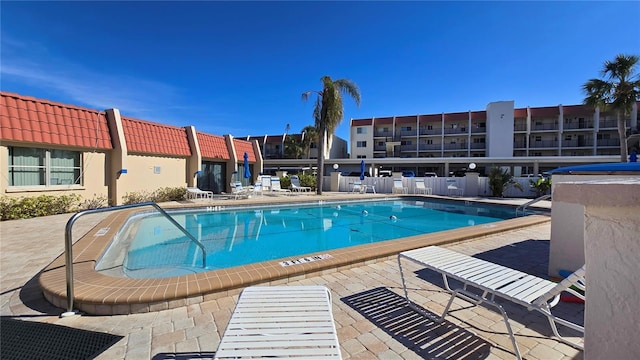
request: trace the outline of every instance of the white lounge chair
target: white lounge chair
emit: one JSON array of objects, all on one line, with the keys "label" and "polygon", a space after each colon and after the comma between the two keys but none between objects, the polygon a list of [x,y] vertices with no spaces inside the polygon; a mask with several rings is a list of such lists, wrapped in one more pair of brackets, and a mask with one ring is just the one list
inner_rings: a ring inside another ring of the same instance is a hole
[{"label": "white lounge chair", "polygon": [[289,194],[292,192],[288,189],[282,189],[281,186],[280,179],[276,177],[272,178],[271,179],[271,191],[273,192],[280,193]]},{"label": "white lounge chair", "polygon": [[244,187],[241,182],[234,182],[236,183],[231,183],[232,195],[236,198],[234,199],[243,198],[248,198],[251,194],[253,191],[253,189]]},{"label": "white lounge chair", "polygon": [[366,186],[363,185],[361,181],[356,181],[352,183],[352,193],[358,192],[359,193],[365,193],[366,191]]},{"label": "white lounge chair", "polygon": [[261,175],[260,178],[260,183],[261,181],[263,191],[270,191],[271,189],[271,178],[273,178],[269,175]]},{"label": "white lounge chair", "polygon": [[213,192],[211,191],[204,191],[196,187],[187,187],[187,190],[185,195],[187,199],[213,199]]},{"label": "white lounge chair", "polygon": [[[566,326],[584,334],[584,327],[552,315],[551,310],[559,301],[561,292],[566,291],[583,300],[585,296],[570,287],[575,286],[584,291],[585,287],[584,277],[585,271],[585,265],[561,282],[557,283],[480,259],[435,246],[430,246],[403,252],[398,255],[398,261],[406,300],[412,308],[435,321],[442,321],[447,314],[455,297],[460,298],[478,305],[484,302],[496,307],[502,315],[512,342],[517,358],[521,360],[521,355],[506,313],[502,306],[493,300],[497,296],[523,306],[531,311],[535,310],[543,314],[547,317],[554,334],[560,341],[582,350],[584,346],[559,335],[556,323]],[[409,298],[401,261],[403,259],[410,260],[432,270],[442,274],[445,287],[452,295],[442,315],[436,318],[414,305]],[[448,281],[449,277],[463,283],[461,288],[451,289]],[[473,287],[482,291],[482,295],[468,291],[469,287]]]},{"label": "white lounge chair", "polygon": [[290,188],[292,191],[303,192],[307,192],[311,191],[311,187],[301,186],[299,177],[296,175],[292,175],[290,178]]},{"label": "white lounge chair", "polygon": [[415,193],[418,194],[418,193],[422,194],[426,194],[431,195],[432,193],[432,188],[428,188],[425,186],[425,182],[424,179],[416,179],[415,182]]},{"label": "white lounge chair", "polygon": [[397,193],[402,194],[406,194],[408,191],[409,190],[405,187],[404,186],[401,178],[394,178],[393,180],[393,184],[392,193],[395,194]]},{"label": "white lounge chair", "polygon": [[447,189],[449,197],[455,195],[460,196],[464,195],[463,194],[463,189],[459,188],[457,185],[457,181],[454,179],[448,179],[446,180],[447,184]]},{"label": "white lounge chair", "polygon": [[251,359],[262,358],[341,359],[340,347],[332,313],[331,294],[325,286],[253,286],[243,290],[234,311],[222,337],[214,359]]}]

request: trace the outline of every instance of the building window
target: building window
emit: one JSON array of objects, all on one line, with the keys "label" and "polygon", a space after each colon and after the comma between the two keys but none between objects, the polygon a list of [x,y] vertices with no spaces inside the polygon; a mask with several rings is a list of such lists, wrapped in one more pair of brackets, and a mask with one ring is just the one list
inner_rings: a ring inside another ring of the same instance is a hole
[{"label": "building window", "polygon": [[357,127],[356,129],[356,133],[359,134],[366,134],[367,132],[367,128],[365,127]]},{"label": "building window", "polygon": [[425,142],[430,145],[433,144],[433,140],[429,139]]},{"label": "building window", "polygon": [[485,143],[485,138],[473,138],[473,143]]},{"label": "building window", "polygon": [[403,140],[402,142],[401,140],[401,145],[412,145],[412,141],[408,140]]},{"label": "building window", "polygon": [[572,136],[570,135],[566,135],[565,137],[565,141],[569,141],[572,140]]},{"label": "building window", "polygon": [[403,126],[399,129],[402,131],[412,131],[412,127],[410,126]]},{"label": "building window", "polygon": [[54,149],[23,148],[19,147],[9,147],[9,165],[8,169],[9,181],[9,186],[54,186],[61,185],[80,184],[80,152]]},{"label": "building window", "polygon": [[429,130],[433,130],[433,125],[428,125],[427,128]]},{"label": "building window", "polygon": [[541,136],[535,136],[535,141],[538,142],[542,141],[542,140]]},{"label": "building window", "polygon": [[366,155],[357,155],[357,157],[355,158],[361,159],[365,159],[366,157]]},{"label": "building window", "polygon": [[357,141],[357,145],[355,145],[359,148],[363,148],[367,147],[367,142],[365,141]]}]

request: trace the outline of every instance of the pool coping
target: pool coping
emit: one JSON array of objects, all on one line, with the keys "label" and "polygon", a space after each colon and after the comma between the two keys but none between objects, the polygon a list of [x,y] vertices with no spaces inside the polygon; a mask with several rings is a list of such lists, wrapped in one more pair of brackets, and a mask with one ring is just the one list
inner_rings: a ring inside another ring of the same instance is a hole
[{"label": "pool coping", "polygon": [[[532,215],[486,224],[473,226],[346,248],[303,255],[299,258],[330,253],[331,258],[285,266],[280,265],[281,259],[223,269],[166,278],[148,279],[136,279],[107,276],[94,270],[96,263],[116,233],[132,214],[148,210],[143,208],[123,210],[110,215],[77,241],[73,246],[74,308],[89,314],[107,315],[141,313],[169,309],[238,294],[245,287],[258,284],[278,285],[312,276],[340,271],[353,267],[396,258],[399,252],[421,247],[469,240],[543,223],[550,222],[550,215]],[[41,272],[38,279],[46,299],[54,305],[63,308],[67,307],[65,258],[63,253]],[[247,202],[201,203],[201,205],[190,203],[164,207],[173,208],[206,207],[220,205],[254,205],[271,203],[318,202],[318,198],[305,199],[297,196],[264,199]],[[340,196],[342,197],[321,200],[345,200],[364,199],[357,196]],[[416,196],[427,198],[441,198],[436,196]],[[380,199],[389,197],[379,195]]]}]

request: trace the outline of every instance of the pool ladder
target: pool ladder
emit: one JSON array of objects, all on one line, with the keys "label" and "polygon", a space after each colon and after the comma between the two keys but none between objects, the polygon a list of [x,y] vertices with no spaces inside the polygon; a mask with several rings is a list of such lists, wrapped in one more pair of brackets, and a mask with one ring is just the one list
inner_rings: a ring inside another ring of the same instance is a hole
[{"label": "pool ladder", "polygon": [[524,216],[527,207],[537,202],[551,198],[551,194],[547,194],[539,197],[517,207],[515,211],[515,215],[517,218],[520,209],[521,211],[522,209],[522,215]]},{"label": "pool ladder", "polygon": [[65,250],[66,272],[67,311],[60,316],[65,317],[77,314],[73,309],[73,299],[74,295],[73,276],[72,231],[73,225],[77,219],[85,215],[97,213],[114,211],[138,207],[151,206],[157,210],[188,237],[193,242],[202,250],[203,256],[203,268],[206,268],[206,250],[204,245],[191,234],[163,209],[156,202],[147,202],[143,203],[117,206],[104,208],[92,209],[81,211],[73,215],[68,221],[65,228]]}]

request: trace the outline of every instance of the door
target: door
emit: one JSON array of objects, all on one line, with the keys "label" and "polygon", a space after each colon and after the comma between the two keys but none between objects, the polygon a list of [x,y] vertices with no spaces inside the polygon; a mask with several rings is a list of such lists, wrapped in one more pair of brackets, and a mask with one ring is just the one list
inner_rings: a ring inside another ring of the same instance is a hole
[{"label": "door", "polygon": [[206,191],[211,191],[217,194],[219,194],[225,191],[225,186],[226,172],[225,163],[208,162],[204,161],[202,164],[202,170],[201,174],[197,177],[197,185],[199,189]]}]

